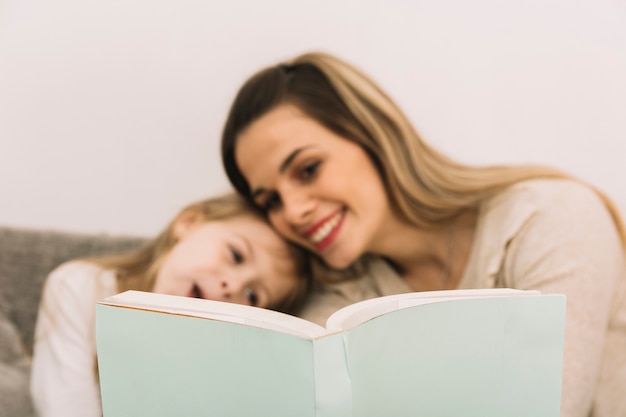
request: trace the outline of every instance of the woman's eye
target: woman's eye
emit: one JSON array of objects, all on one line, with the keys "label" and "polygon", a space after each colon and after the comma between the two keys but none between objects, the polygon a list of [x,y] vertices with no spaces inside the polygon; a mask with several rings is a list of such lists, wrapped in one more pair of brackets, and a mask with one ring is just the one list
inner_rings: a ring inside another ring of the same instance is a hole
[{"label": "woman's eye", "polygon": [[254,306],[258,306],[258,297],[254,290],[247,288],[245,291],[246,298],[250,304],[250,305]]},{"label": "woman's eye", "polygon": [[244,258],[240,251],[233,247],[230,247],[230,250],[233,261],[237,264],[239,264],[243,263]]},{"label": "woman's eye", "polygon": [[280,204],[280,198],[278,194],[277,193],[273,193],[268,196],[268,198],[263,202],[262,206],[262,210],[267,213],[277,208]]},{"label": "woman's eye", "polygon": [[320,164],[319,160],[314,162],[308,163],[306,164],[300,169],[299,174],[300,179],[306,180],[311,178],[314,177],[318,170]]}]

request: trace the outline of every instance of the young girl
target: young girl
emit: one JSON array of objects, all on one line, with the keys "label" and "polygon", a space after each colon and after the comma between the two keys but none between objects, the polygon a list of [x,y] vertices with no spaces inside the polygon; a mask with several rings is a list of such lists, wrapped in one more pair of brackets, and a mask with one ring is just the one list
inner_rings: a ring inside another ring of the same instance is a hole
[{"label": "young girl", "polygon": [[33,400],[40,417],[98,417],[102,415],[97,372],[95,330],[95,305],[97,301],[120,292],[131,289],[245,304],[288,312],[295,311],[306,291],[308,274],[305,259],[300,252],[286,243],[241,199],[234,194],[198,202],[185,208],[158,237],[139,250],[121,256],[72,261],[60,266],[48,276],[40,305],[36,329],[31,384]]},{"label": "young girl", "polygon": [[365,297],[404,291],[501,287],[539,290],[545,293],[561,293],[567,295],[567,313],[561,417],[626,416],[626,396],[621,395],[626,382],[626,277],[624,247],[626,236],[623,221],[611,200],[597,190],[553,169],[535,166],[470,167],[452,160],[425,143],[395,103],[373,82],[356,68],[329,54],[309,53],[260,71],[246,82],[235,99],[224,127],[222,143],[223,161],[229,178],[238,191],[263,210],[273,227],[285,238],[305,248],[332,267],[340,269],[362,261],[365,256],[377,256],[375,278],[332,291],[336,307],[356,289]]}]

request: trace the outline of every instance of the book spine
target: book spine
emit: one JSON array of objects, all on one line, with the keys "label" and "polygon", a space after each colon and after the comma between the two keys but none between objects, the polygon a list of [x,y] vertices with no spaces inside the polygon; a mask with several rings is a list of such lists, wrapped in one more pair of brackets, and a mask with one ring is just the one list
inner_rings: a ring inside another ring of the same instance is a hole
[{"label": "book spine", "polygon": [[349,373],[344,336],[343,334],[333,334],[314,341],[314,364],[316,417],[349,417],[353,415],[352,406],[352,385]]}]

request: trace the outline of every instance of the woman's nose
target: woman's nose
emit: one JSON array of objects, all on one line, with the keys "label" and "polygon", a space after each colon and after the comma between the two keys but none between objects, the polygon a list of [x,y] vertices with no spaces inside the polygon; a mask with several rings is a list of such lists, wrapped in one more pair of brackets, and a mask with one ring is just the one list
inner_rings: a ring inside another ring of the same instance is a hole
[{"label": "woman's nose", "polygon": [[314,200],[305,193],[293,191],[295,192],[285,193],[282,198],[284,215],[286,220],[289,224],[299,226],[305,224],[310,221],[314,206]]}]

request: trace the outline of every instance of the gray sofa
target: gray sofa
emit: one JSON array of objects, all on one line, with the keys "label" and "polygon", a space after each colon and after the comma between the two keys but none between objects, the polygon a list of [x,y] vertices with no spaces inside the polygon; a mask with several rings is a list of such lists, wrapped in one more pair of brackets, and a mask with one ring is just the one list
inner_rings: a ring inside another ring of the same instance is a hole
[{"label": "gray sofa", "polygon": [[35,417],[29,393],[29,374],[37,309],[43,285],[47,274],[58,265],[67,260],[88,256],[118,253],[141,245],[146,239],[139,237],[81,234],[52,230],[37,230],[0,226],[0,417]]}]

